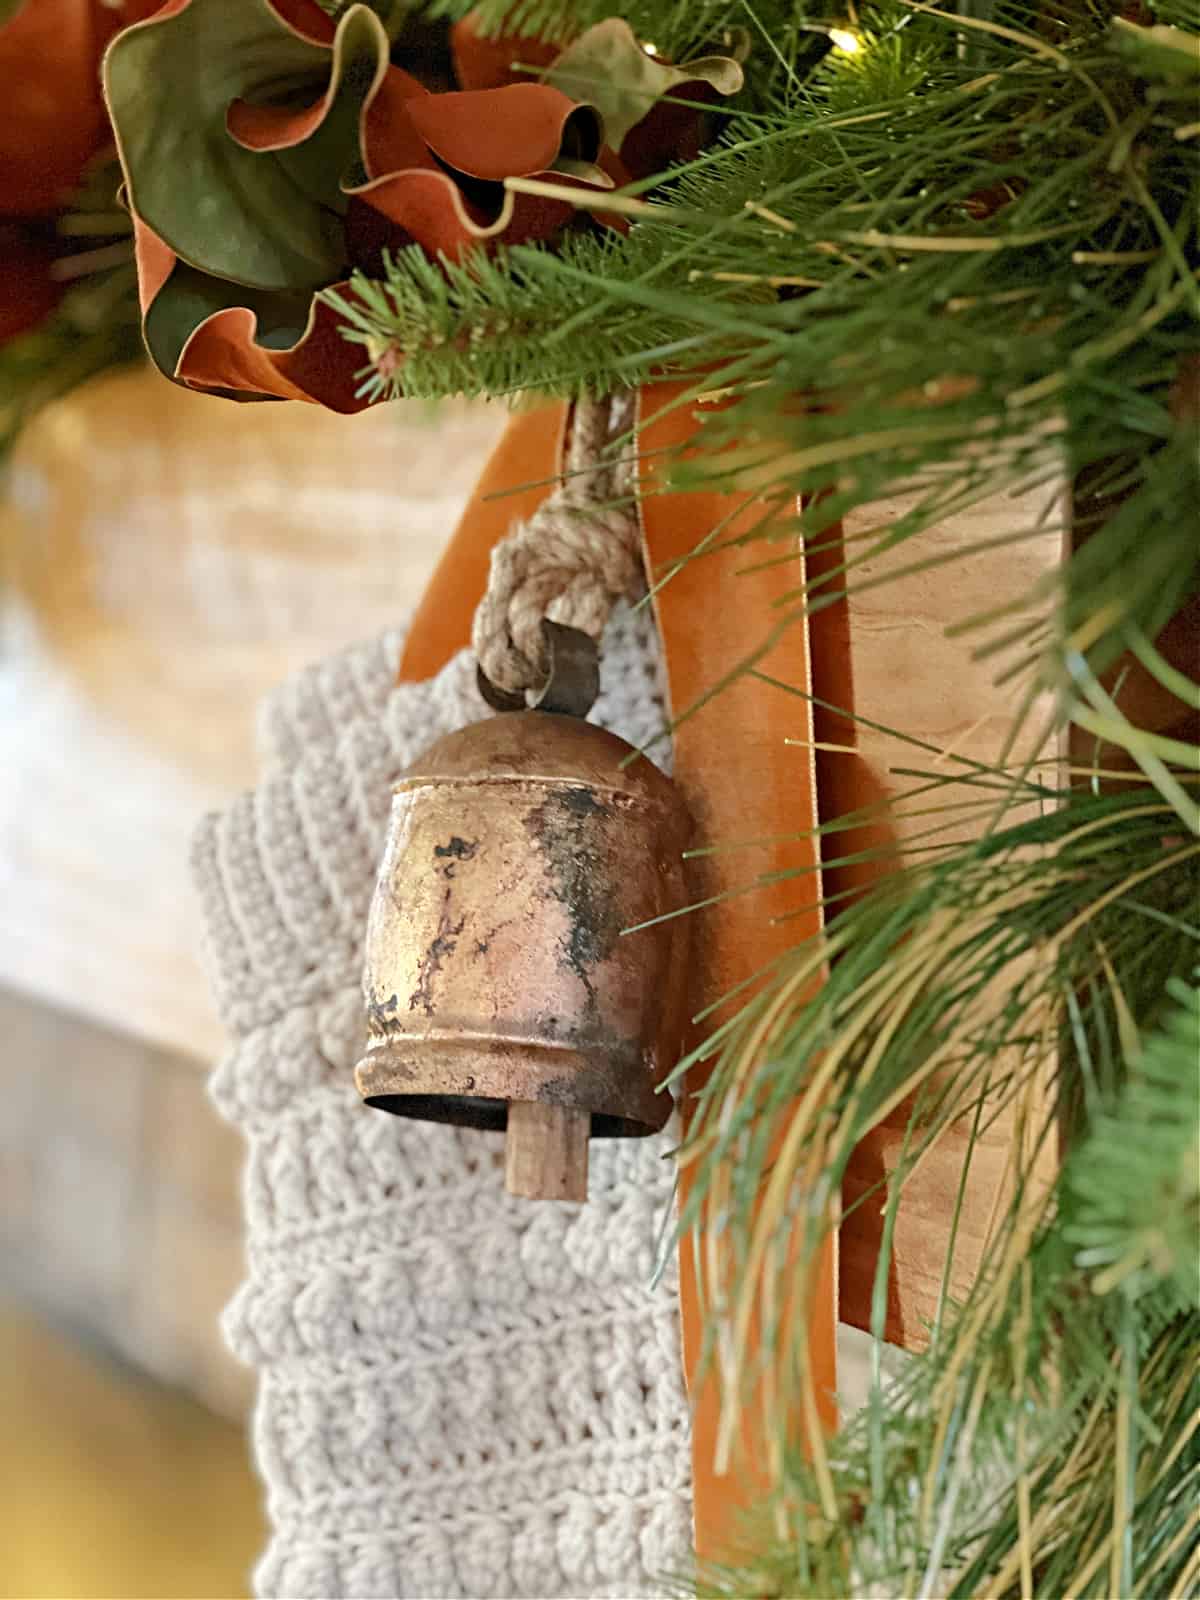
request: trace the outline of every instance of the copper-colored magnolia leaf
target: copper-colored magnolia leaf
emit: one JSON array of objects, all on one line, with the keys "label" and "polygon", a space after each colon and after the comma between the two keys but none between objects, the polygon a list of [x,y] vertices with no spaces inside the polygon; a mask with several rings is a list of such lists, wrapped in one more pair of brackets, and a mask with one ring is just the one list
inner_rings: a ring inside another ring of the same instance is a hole
[{"label": "copper-colored magnolia leaf", "polygon": [[478,13],[470,12],[450,29],[451,48],[456,78],[461,88],[467,90],[495,88],[512,83],[534,81],[532,70],[520,71],[516,68],[536,69],[550,66],[561,52],[563,45],[533,38],[485,34],[480,31]]},{"label": "copper-colored magnolia leaf", "polygon": [[239,307],[254,315],[257,338],[267,347],[290,348],[301,338],[310,310],[311,294],[306,291],[259,291],[209,276],[178,261],[147,309],[144,320],[144,332],[149,355],[164,372],[177,374],[185,346],[198,327],[212,315]]},{"label": "copper-colored magnolia leaf", "polygon": [[[347,203],[340,181],[357,158],[361,109],[388,69],[386,29],[368,5],[354,4],[341,16],[330,44],[323,41],[332,26],[312,0],[170,0],[162,12],[119,35],[104,59],[104,83],[124,166],[131,208],[180,258],[203,273],[266,291],[314,289],[342,275],[345,264],[342,218]],[[274,120],[271,136],[254,137],[255,108],[270,107],[261,120]]]},{"label": "copper-colored magnolia leaf", "polygon": [[662,98],[676,91],[686,100],[685,84],[706,84],[724,96],[740,91],[745,79],[740,65],[728,56],[708,56],[673,66],[646,53],[625,21],[611,17],[589,29],[565,49],[545,74],[544,80],[572,98],[595,106],[603,120],[607,142],[618,151],[630,131],[642,121]]},{"label": "copper-colored magnolia leaf", "polygon": [[410,118],[429,148],[446,167],[470,177],[501,183],[507,176],[526,175],[548,169],[563,154],[585,161],[594,160],[600,148],[600,133],[594,111],[543,85],[527,83],[492,90],[431,95],[410,105]]},{"label": "copper-colored magnolia leaf", "polygon": [[550,84],[523,82],[493,89],[433,95],[389,59],[386,34],[374,7],[352,4],[335,23],[311,0],[195,0],[170,0],[152,20],[121,35],[106,57],[106,80],[133,212],[146,344],[155,363],[178,382],[235,398],[304,398],[346,412],[368,403],[357,394],[361,349],[341,337],[338,313],[314,292],[346,278],[350,265],[372,270],[383,252],[411,244],[453,260],[491,240],[547,239],[573,215],[570,197],[515,194],[505,186],[510,177],[553,176],[561,191],[611,185],[598,114]]},{"label": "copper-colored magnolia leaf", "polygon": [[[552,86],[526,83],[489,90],[431,95],[405,102],[406,121],[421,137],[423,152],[420,162],[394,159],[383,142],[369,142],[364,161],[372,180],[349,191],[381,218],[385,219],[433,256],[444,254],[453,260],[481,242],[503,238],[512,243],[548,237],[571,216],[570,204],[511,194],[503,185],[506,177],[558,173],[561,160],[581,162],[592,184],[591,165],[600,152],[600,122],[592,108],[576,104]],[[369,234],[371,219],[358,215],[354,232],[360,242]],[[375,241],[380,248],[394,242],[382,234]]]},{"label": "copper-colored magnolia leaf", "polygon": [[[346,413],[360,410],[369,402],[356,394],[360,355],[341,336],[340,321],[331,308],[309,294],[254,291],[213,279],[182,262],[144,225],[134,220],[147,349],[161,370],[189,387],[235,399],[300,399]],[[337,285],[344,298],[354,298],[350,284]]]},{"label": "copper-colored magnolia leaf", "polygon": [[8,224],[0,224],[0,346],[34,328],[54,310],[62,291],[52,278],[53,248],[40,239],[24,237],[20,229]]},{"label": "copper-colored magnolia leaf", "polygon": [[32,216],[55,212],[79,180],[85,166],[106,136],[103,109],[97,89],[96,70],[100,47],[96,37],[93,0],[29,0],[0,14],[0,216]]}]

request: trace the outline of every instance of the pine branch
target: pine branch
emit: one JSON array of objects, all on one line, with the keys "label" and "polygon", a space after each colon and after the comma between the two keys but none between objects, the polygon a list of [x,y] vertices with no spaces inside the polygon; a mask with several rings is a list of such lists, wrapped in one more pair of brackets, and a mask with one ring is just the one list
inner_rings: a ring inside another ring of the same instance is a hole
[{"label": "pine branch", "polygon": [[[1102,673],[1137,631],[1149,639],[1200,583],[1190,521],[1200,490],[1193,417],[1173,410],[1172,387],[1200,350],[1195,218],[1200,209],[1199,139],[1181,137],[1195,117],[1192,82],[1136,35],[1115,37],[1104,16],[1086,17],[1045,44],[1020,6],[994,12],[1015,37],[987,35],[988,72],[962,59],[960,27],[900,4],[863,14],[864,48],[794,85],[766,67],[765,110],[732,118],[714,147],[645,193],[657,208],[636,221],[628,237],[595,233],[441,269],[403,251],[375,286],[357,282],[366,306],[348,318],[368,357],[363,381],[375,395],[595,391],[668,373],[721,369],[736,403],[708,423],[713,449],[676,472],[677,485],[756,486],[781,503],[805,492],[813,526],[893,496],[919,477],[937,487],[888,542],[928,528],[952,502],[966,506],[1042,475],[1122,464],[1121,503],[1064,577],[1061,647],[1045,668],[1066,705],[1081,695],[1067,646],[1086,634],[1088,671]],[[733,447],[748,434],[767,442],[753,453]]]},{"label": "pine branch", "polygon": [[1133,1297],[1148,1294],[1164,1282],[1172,1283],[1180,1304],[1200,1313],[1200,988],[1176,978],[1166,985],[1175,1007],[1129,1066],[1129,1079],[1108,1108],[1092,1118],[1089,1136],[1070,1157],[1062,1180],[1066,1198],[1062,1235],[1075,1249],[1075,1264],[1089,1274],[1093,1294],[1109,1294],[1119,1288]]},{"label": "pine branch", "polygon": [[[486,394],[603,392],[628,382],[631,373],[645,366],[646,341],[661,350],[692,330],[671,315],[647,316],[637,307],[612,308],[604,320],[602,341],[582,373],[574,349],[563,349],[561,330],[578,319],[581,300],[578,280],[551,270],[555,258],[543,250],[502,251],[492,257],[477,253],[461,263],[431,263],[421,250],[413,246],[385,259],[382,280],[353,276],[354,300],[345,300],[330,290],[322,297],[344,316],[346,337],[364,347],[363,392],[376,399]],[[607,235],[579,237],[563,246],[563,257],[584,277],[635,274],[654,258]],[[747,291],[732,286],[713,298],[718,303],[754,303]]]},{"label": "pine branch", "polygon": [[[1200,933],[1190,921],[1200,887],[1200,844],[1171,837],[1171,809],[1138,790],[1117,799],[1063,794],[1059,809],[948,854],[839,918],[824,937],[801,951],[723,1036],[703,1114],[684,1153],[698,1160],[692,1206],[681,1225],[713,1226],[704,1209],[709,1183],[720,1172],[721,1230],[735,1263],[709,1325],[731,1331],[747,1295],[760,1307],[767,1348],[786,1299],[780,1284],[750,1272],[758,1234],[797,1239],[788,1272],[796,1282],[838,1218],[839,1181],[858,1138],[899,1096],[916,1100],[903,1155],[887,1189],[892,1212],[925,1149],[950,1123],[1015,1107],[1025,1126],[1011,1193],[968,1299],[943,1308],[929,1348],[824,1450],[833,1509],[812,1464],[794,1455],[751,1536],[763,1559],[744,1571],[707,1573],[701,1593],[728,1595],[936,1594],[950,1596],[1177,1594],[1198,1546],[1187,1484],[1200,1457],[1193,1412],[1200,1393],[1200,1301],[1196,1285],[1197,961]],[[806,1172],[819,1149],[820,1188],[795,1180],[779,1206],[761,1210],[779,1152],[777,1110],[804,1123]],[[831,963],[816,997],[787,1006],[748,1057],[756,1025],[791,978],[813,963]],[[1049,1185],[1037,1162],[1064,1122],[1071,1126],[1071,1155]],[[721,1368],[733,1405],[755,1371]],[[780,1539],[777,1516],[791,1516],[788,1537]]]}]

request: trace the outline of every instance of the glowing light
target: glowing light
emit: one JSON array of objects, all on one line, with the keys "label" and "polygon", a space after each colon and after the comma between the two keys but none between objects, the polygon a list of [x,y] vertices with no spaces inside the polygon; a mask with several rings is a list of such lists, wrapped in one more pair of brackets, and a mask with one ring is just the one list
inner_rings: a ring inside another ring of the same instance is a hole
[{"label": "glowing light", "polygon": [[858,54],[862,48],[862,41],[856,33],[842,28],[829,28],[828,36],[836,49],[848,55]]},{"label": "glowing light", "polygon": [[659,53],[658,48],[654,43],[648,42],[643,42],[642,48],[646,54],[652,57],[656,57]]}]

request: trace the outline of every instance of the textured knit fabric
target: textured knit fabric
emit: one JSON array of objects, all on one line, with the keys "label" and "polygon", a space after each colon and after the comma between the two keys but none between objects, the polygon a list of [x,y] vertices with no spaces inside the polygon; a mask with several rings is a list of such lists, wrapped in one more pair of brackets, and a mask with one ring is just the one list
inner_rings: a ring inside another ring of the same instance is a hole
[{"label": "textured knit fabric", "polygon": [[[660,1593],[664,1577],[686,1568],[691,1544],[689,1423],[681,1376],[677,1292],[670,1273],[654,1284],[671,1198],[670,1137],[594,1144],[588,1204],[533,1203],[504,1195],[501,1136],[407,1121],[362,1106],[350,1075],[363,1043],[362,934],[396,777],[432,739],[485,715],[465,653],[429,683],[393,687],[399,633],[320,665],[280,692],[263,714],[263,785],[201,828],[194,858],[208,926],[211,976],[234,1045],[212,1080],[216,1104],[249,1140],[246,1186],[248,1277],[226,1314],[232,1348],[259,1373],[255,1436],[273,1533],[255,1577],[259,1594],[272,1597],[513,1597],[633,1597]],[[654,738],[665,722],[655,639],[647,618],[621,607],[604,637],[603,692],[592,716],[637,744]]]}]

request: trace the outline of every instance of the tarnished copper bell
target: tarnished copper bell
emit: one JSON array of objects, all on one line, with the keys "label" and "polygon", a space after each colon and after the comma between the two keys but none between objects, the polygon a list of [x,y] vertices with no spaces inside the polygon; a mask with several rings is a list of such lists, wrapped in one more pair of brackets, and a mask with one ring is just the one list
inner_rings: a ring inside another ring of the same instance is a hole
[{"label": "tarnished copper bell", "polygon": [[370,1037],[355,1078],[366,1104],[408,1117],[506,1131],[506,1188],[532,1198],[586,1199],[589,1137],[635,1137],[659,1131],[670,1113],[670,1096],[656,1088],[678,1058],[682,1038],[686,917],[668,917],[685,904],[681,855],[691,828],[674,784],[625,741],[575,716],[540,709],[507,711],[444,738],[427,750],[395,788],[389,834],[368,923],[364,983]]}]

